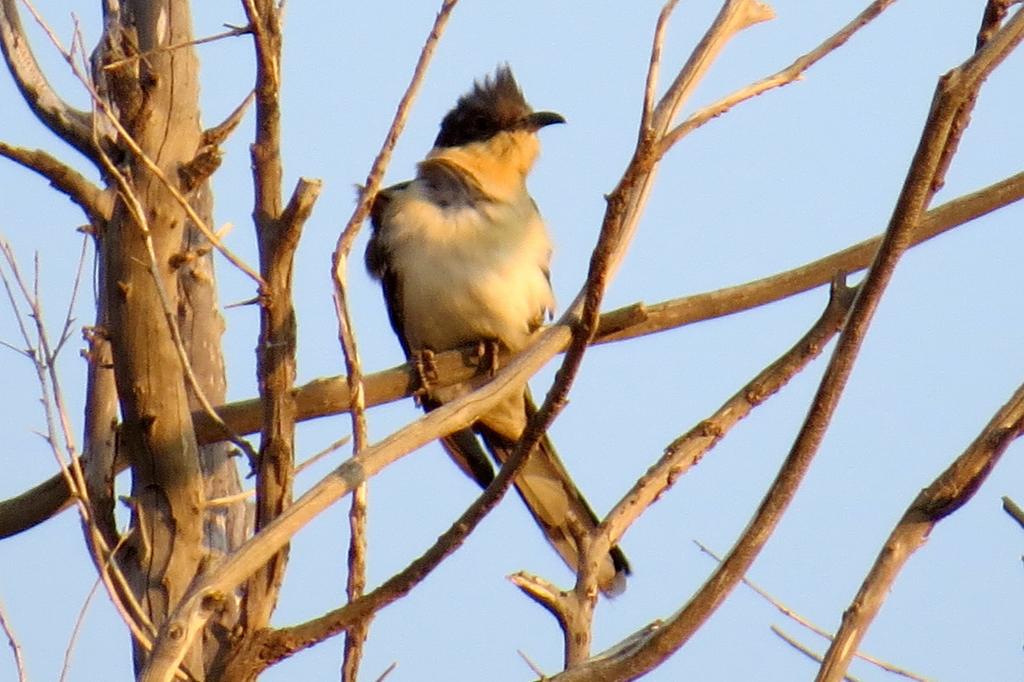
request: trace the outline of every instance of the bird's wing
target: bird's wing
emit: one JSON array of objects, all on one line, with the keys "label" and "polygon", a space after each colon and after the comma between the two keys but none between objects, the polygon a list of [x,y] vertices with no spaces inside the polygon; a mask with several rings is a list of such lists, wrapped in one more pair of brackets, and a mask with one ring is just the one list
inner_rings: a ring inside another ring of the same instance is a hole
[{"label": "bird's wing", "polygon": [[[372,234],[365,253],[365,261],[368,272],[381,282],[389,320],[407,358],[411,359],[412,354],[405,334],[402,304],[401,278],[392,266],[385,236],[388,226],[388,210],[397,194],[408,188],[410,182],[404,182],[380,191],[371,207],[371,220]],[[494,479],[494,470],[489,459],[472,431],[466,428],[442,438],[441,443],[448,454],[464,473],[484,488]],[[430,411],[440,406],[440,402],[427,396],[421,396],[421,403],[425,410]]]},{"label": "bird's wing", "polygon": [[390,323],[400,343],[407,358],[411,355],[405,335],[402,305],[401,280],[392,265],[385,235],[388,228],[388,210],[396,194],[406,189],[411,182],[405,182],[381,190],[374,199],[370,213],[372,233],[365,252],[365,264],[370,275],[381,282],[387,311]]},{"label": "bird's wing", "polygon": [[443,157],[431,157],[419,163],[417,178],[424,193],[435,204],[444,209],[472,206],[488,199],[475,176],[450,159]]},{"label": "bird's wing", "polygon": [[[579,533],[591,532],[599,524],[599,519],[571,478],[546,434],[527,458],[514,482],[518,492],[547,539],[571,569],[576,570],[579,562]],[[599,568],[599,587],[606,595],[615,596],[624,590],[626,577],[630,572],[629,562],[621,548],[614,546]],[[510,456],[516,441],[478,422],[477,429],[495,458],[502,463]],[[527,391],[525,397],[525,409],[528,416],[537,410]]]}]

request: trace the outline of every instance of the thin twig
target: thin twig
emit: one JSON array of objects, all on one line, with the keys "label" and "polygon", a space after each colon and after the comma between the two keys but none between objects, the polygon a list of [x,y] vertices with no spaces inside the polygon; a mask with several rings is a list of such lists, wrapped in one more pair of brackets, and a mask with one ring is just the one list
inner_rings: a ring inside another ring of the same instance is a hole
[{"label": "thin twig", "polygon": [[651,52],[645,86],[640,128],[641,138],[652,131],[652,119],[660,70],[662,52],[668,21],[679,0],[669,0],[663,7],[659,14],[652,42]]},{"label": "thin twig", "polygon": [[[797,641],[796,639],[782,631],[779,627],[775,625],[770,626],[771,631],[792,647],[809,658],[819,663],[822,661],[822,657],[806,646]],[[847,673],[843,678],[844,682],[858,682],[858,679],[852,676]]]},{"label": "thin twig", "polygon": [[146,59],[153,55],[201,45],[232,37],[237,37],[250,34],[252,30],[250,26],[230,26],[226,24],[228,30],[205,37],[156,48],[121,59],[104,64],[103,70],[112,70],[135,62],[141,59]]},{"label": "thin twig", "polygon": [[396,669],[398,665],[398,661],[394,661],[381,673],[381,675],[376,678],[375,682],[382,682]]},{"label": "thin twig", "polygon": [[[814,633],[830,641],[834,638],[831,633],[818,626],[790,608],[744,576],[741,581],[748,587],[772,605],[782,614]],[[930,682],[928,678],[923,677],[870,655],[857,651],[853,655],[863,660],[891,673],[899,675],[918,682]],[[699,549],[720,564],[722,559],[710,549],[698,541],[694,540]]]},{"label": "thin twig", "polygon": [[[43,396],[42,401],[47,428],[46,439],[60,467],[60,476],[77,505],[86,533],[86,539],[93,559],[104,579],[104,584],[112,601],[132,633],[140,643],[148,646],[148,636],[141,628],[148,628],[152,633],[153,627],[128,587],[124,575],[113,561],[113,553],[93,521],[92,510],[82,472],[80,458],[74,456],[74,442],[55,369],[56,356],[49,351],[43,311],[37,295],[29,288],[20,272],[11,246],[0,238],[0,248],[35,322],[35,334],[38,341],[34,343],[24,322],[6,273],[0,267],[0,278],[6,290],[27,349],[26,355],[34,364]],[[62,449],[60,433],[64,435]],[[71,463],[66,462],[68,455]]]},{"label": "thin twig", "polygon": [[19,682],[28,682],[27,670],[26,670],[21,647],[18,641],[13,628],[10,623],[2,603],[0,603],[0,627],[4,632],[7,638],[9,646],[12,650]]},{"label": "thin twig", "polygon": [[1008,496],[1002,496],[1002,505],[1005,512],[1023,528],[1024,528],[1024,510],[1018,505]]},{"label": "thin twig", "polygon": [[[61,98],[48,82],[31,49],[29,41],[21,23],[16,0],[0,0],[0,44],[8,69],[24,100],[36,115],[52,132],[75,148],[99,167],[100,163],[96,155],[97,149],[93,134],[93,118],[90,113],[73,108]],[[23,0],[25,5],[51,38],[59,45],[59,41],[30,2]],[[62,50],[62,54],[67,60],[67,56]]]},{"label": "thin twig", "polygon": [[726,112],[738,104],[755,97],[769,90],[781,87],[799,80],[808,69],[823,58],[843,45],[859,30],[868,24],[896,0],[876,0],[836,33],[783,69],[754,83],[742,88],[695,112],[665,135],[661,144],[661,154],[665,153],[683,137],[704,124]]},{"label": "thin twig", "polygon": [[527,654],[520,649],[516,649],[517,653],[531,670],[542,681],[547,679],[547,676],[540,667],[527,656]]},{"label": "thin twig", "polygon": [[[441,6],[418,58],[412,77],[400,101],[391,125],[359,193],[356,207],[338,239],[332,259],[332,272],[339,341],[343,350],[350,397],[353,439],[353,457],[358,457],[366,445],[367,435],[364,387],[356,337],[349,310],[347,288],[347,266],[349,254],[360,227],[368,215],[395,146],[404,128],[411,106],[422,83],[435,48],[442,35],[448,19],[458,0],[443,0]],[[364,483],[357,486],[352,497],[349,515],[350,541],[348,553],[348,575],[346,589],[350,603],[360,597],[365,589],[367,490]],[[369,623],[368,619],[348,630],[345,641],[342,679],[346,682],[355,682]]]},{"label": "thin twig", "polygon": [[89,607],[93,598],[102,582],[102,577],[98,575],[85,598],[76,618],[68,644],[65,651],[61,673],[59,678],[59,682],[63,682],[67,679],[70,669],[73,651],[76,644]]}]

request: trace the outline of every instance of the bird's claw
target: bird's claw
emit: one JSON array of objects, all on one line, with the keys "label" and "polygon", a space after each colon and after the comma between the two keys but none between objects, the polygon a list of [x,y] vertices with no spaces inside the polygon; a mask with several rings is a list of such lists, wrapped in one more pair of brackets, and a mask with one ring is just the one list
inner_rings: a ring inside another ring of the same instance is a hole
[{"label": "bird's claw", "polygon": [[495,339],[482,339],[477,343],[476,355],[481,366],[487,371],[488,375],[493,377],[500,368],[500,342]]},{"label": "bird's claw", "polygon": [[434,352],[429,349],[421,349],[412,352],[412,363],[416,373],[418,384],[413,394],[415,398],[419,401],[429,393],[430,389],[437,381],[437,370],[435,362]]}]

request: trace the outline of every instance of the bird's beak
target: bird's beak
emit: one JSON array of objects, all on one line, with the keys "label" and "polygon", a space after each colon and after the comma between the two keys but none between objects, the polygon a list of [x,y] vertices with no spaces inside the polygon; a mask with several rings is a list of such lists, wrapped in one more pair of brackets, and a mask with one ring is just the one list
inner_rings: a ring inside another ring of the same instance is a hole
[{"label": "bird's beak", "polygon": [[531,132],[535,132],[541,128],[553,124],[558,124],[566,122],[565,118],[559,114],[554,112],[540,111],[542,112],[533,112],[524,119],[524,127]]}]

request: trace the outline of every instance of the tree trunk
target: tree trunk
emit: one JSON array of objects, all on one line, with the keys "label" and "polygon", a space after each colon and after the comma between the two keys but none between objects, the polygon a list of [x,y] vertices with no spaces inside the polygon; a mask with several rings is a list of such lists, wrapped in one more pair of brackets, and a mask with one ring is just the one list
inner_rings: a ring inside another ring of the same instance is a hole
[{"label": "tree trunk", "polygon": [[[111,56],[144,56],[107,72],[108,92],[123,126],[157,170],[119,141],[124,160],[117,166],[125,182],[102,240],[111,350],[123,421],[121,437],[122,454],[131,463],[133,515],[126,566],[130,584],[151,624],[157,629],[185,592],[204,559],[203,526],[205,499],[202,468],[190,414],[194,402],[170,327],[171,320],[190,320],[205,333],[192,337],[192,362],[208,358],[216,371],[201,373],[219,381],[220,396],[209,396],[218,402],[223,394],[223,367],[219,357],[220,325],[211,294],[205,297],[202,319],[191,318],[189,286],[179,289],[180,257],[190,229],[186,212],[167,185],[188,194],[178,170],[193,159],[202,142],[198,105],[198,62],[192,48],[161,49],[193,40],[188,2],[177,0],[128,0],[120,13],[108,7],[105,43]],[[205,679],[201,641],[186,655],[183,665],[195,679]],[[140,667],[146,650],[136,646],[136,666]]]}]

